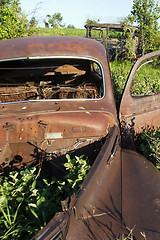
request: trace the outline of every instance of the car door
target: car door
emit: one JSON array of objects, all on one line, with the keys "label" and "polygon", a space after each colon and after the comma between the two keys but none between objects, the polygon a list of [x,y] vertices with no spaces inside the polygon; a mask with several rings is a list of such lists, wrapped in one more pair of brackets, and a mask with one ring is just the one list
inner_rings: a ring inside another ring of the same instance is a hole
[{"label": "car door", "polygon": [[[123,233],[133,235],[137,239],[143,239],[158,240],[160,236],[160,174],[154,165],[140,154],[135,152],[136,147],[135,142],[136,138],[146,129],[156,129],[160,124],[160,56],[160,51],[155,51],[157,52],[150,53],[142,57],[137,61],[132,70],[129,77],[124,90],[121,102],[119,118],[120,118],[122,138],[123,145],[122,154],[122,199]],[[152,79],[152,85],[149,83]],[[133,150],[126,149],[128,148]]]},{"label": "car door", "polygon": [[[121,124],[121,128],[123,136],[123,141],[128,137],[133,140],[137,133],[139,133],[146,127],[155,127],[160,125],[160,67],[159,60],[160,54],[160,50],[152,53],[147,54],[139,59],[134,66],[131,72],[124,90],[120,106],[120,112],[119,116]],[[149,68],[156,71],[156,76],[151,72],[149,77],[147,72]],[[139,70],[141,72],[138,76]]]}]

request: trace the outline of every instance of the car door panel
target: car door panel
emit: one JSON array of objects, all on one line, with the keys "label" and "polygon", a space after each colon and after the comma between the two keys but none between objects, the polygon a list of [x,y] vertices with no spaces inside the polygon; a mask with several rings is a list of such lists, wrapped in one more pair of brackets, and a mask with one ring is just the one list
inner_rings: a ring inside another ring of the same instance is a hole
[{"label": "car door panel", "polygon": [[[160,91],[158,92],[146,95],[136,96],[132,96],[131,93],[131,88],[134,78],[135,75],[141,65],[146,61],[160,56],[160,51],[155,51],[157,52],[147,54],[139,59],[134,66],[131,72],[125,87],[122,98],[120,106],[120,110],[119,117],[122,124],[122,128],[126,122],[125,127],[126,128],[131,129],[135,131],[135,132],[139,132],[142,131],[142,128],[148,126],[153,127],[151,126],[156,126],[160,125]],[[160,81],[159,79],[159,83],[160,85]]]},{"label": "car door panel", "polygon": [[134,151],[128,150],[122,150],[122,215],[127,229],[134,229],[133,234],[136,239],[145,240],[143,239],[155,240],[159,240],[160,232],[160,175],[158,169],[155,168],[151,162],[139,154]]}]

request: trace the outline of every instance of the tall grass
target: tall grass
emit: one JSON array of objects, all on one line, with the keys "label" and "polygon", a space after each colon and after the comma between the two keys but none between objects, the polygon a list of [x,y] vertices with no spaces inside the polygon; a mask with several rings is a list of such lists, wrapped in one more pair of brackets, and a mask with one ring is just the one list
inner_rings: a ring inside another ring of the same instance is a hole
[{"label": "tall grass", "polygon": [[110,65],[111,73],[112,83],[115,99],[117,106],[119,106],[119,104],[122,94],[124,87],[134,62],[126,61],[112,61],[111,63],[110,61]]},{"label": "tall grass", "polygon": [[86,30],[84,29],[68,28],[40,28],[38,34],[40,36],[45,36],[49,35],[54,36],[58,35],[63,36],[82,36],[82,37],[86,36]]}]

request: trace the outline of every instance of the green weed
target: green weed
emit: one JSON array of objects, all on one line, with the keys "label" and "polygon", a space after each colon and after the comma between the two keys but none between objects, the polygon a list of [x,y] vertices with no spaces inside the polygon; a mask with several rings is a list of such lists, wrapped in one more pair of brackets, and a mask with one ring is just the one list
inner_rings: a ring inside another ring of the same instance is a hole
[{"label": "green weed", "polygon": [[71,159],[69,155],[66,155],[67,161],[64,165],[67,174],[65,175],[63,179],[57,179],[53,176],[51,179],[46,176],[41,177],[37,175],[37,171],[36,167],[32,167],[26,166],[25,169],[19,172],[10,172],[9,177],[0,177],[0,239],[10,239],[14,240],[23,239],[30,239],[36,232],[42,228],[49,222],[56,212],[62,211],[61,205],[61,201],[69,197],[78,190],[79,186],[83,181],[89,171],[90,167],[86,159],[82,156]]},{"label": "green weed", "polygon": [[154,128],[145,128],[141,134],[138,137],[136,141],[136,145],[139,152],[140,152],[147,158],[160,170],[160,127],[159,125],[156,129]]}]

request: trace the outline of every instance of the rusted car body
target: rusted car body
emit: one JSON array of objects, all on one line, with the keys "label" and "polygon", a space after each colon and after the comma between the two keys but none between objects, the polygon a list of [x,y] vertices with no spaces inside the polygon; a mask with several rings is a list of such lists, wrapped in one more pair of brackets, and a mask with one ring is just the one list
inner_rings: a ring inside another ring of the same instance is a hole
[{"label": "rusted car body", "polygon": [[0,69],[1,73],[0,92],[0,147],[1,171],[5,173],[13,168],[21,168],[23,163],[30,164],[36,161],[43,155],[49,155],[49,160],[44,166],[53,174],[58,176],[62,174],[60,167],[65,158],[66,153],[73,155],[87,155],[93,165],[75,198],[71,198],[68,210],[56,214],[50,222],[32,238],[37,240],[48,239],[122,239],[122,235],[127,236],[130,230],[134,229],[133,233],[134,239],[140,239],[159,240],[160,236],[160,175],[158,170],[145,158],[131,149],[124,148],[132,148],[135,134],[141,131],[144,126],[160,126],[160,93],[133,97],[130,92],[131,85],[135,74],[141,63],[152,58],[160,56],[160,50],[139,59],[133,68],[124,91],[120,107],[120,113],[117,113],[111,82],[110,70],[106,51],[103,45],[92,39],[73,37],[33,37],[0,41]]},{"label": "rusted car body", "polygon": [[122,57],[126,56],[126,53],[129,49],[127,41],[127,33],[130,33],[130,41],[133,41],[133,53],[135,54],[135,58],[137,53],[139,43],[138,32],[137,34],[138,28],[139,27],[122,24],[100,23],[102,24],[99,23],[95,24],[87,24],[85,25],[86,31],[86,37],[89,38],[95,39],[100,42],[104,45],[107,51],[109,58],[113,60],[116,57],[122,58]]}]

